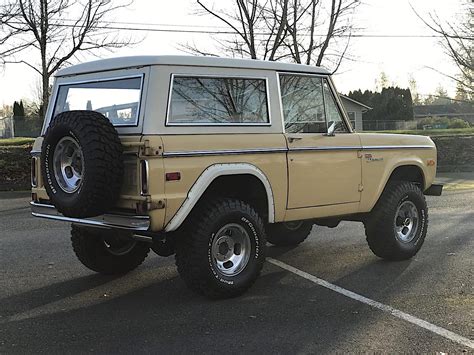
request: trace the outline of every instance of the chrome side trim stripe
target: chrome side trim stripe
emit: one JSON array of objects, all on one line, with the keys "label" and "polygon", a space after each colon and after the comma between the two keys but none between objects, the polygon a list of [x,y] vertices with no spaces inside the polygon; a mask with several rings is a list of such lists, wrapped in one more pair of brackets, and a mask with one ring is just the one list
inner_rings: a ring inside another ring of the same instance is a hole
[{"label": "chrome side trim stripe", "polygon": [[426,149],[432,149],[432,146],[428,145],[389,145],[385,146],[331,146],[309,147],[281,148],[258,148],[234,150],[214,150],[192,151],[172,151],[163,153],[163,158],[178,157],[193,157],[206,156],[229,155],[258,154],[281,153],[287,152],[322,151],[346,151],[369,150],[377,150]]},{"label": "chrome side trim stripe", "polygon": [[434,147],[430,145],[388,145],[386,146],[364,146],[363,145],[362,150],[383,150],[402,149],[431,149]]},{"label": "chrome side trim stripe", "polygon": [[359,150],[363,149],[359,146],[329,146],[325,147],[299,147],[291,148],[288,150],[292,152],[309,151],[348,151]]},{"label": "chrome side trim stripe", "polygon": [[204,156],[227,155],[257,154],[280,153],[288,152],[288,148],[253,148],[251,149],[227,150],[215,150],[193,151],[178,151],[164,152],[162,156],[166,158],[169,157],[189,157]]},{"label": "chrome side trim stripe", "polygon": [[314,147],[300,147],[290,148],[289,151],[345,151],[362,150],[360,151],[369,150],[395,150],[418,149],[430,149],[433,147],[429,145],[388,145],[386,146],[336,146]]}]

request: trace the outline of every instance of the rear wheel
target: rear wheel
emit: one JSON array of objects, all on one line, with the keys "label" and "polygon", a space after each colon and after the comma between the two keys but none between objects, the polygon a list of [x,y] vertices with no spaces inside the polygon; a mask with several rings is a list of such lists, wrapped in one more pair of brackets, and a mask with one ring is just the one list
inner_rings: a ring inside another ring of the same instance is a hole
[{"label": "rear wheel", "polygon": [[402,260],[411,258],[418,252],[424,241],[427,232],[428,220],[428,210],[424,196],[421,190],[416,184],[409,182],[391,182],[386,187],[382,195],[371,213],[369,218],[365,225],[367,241],[371,250],[379,257],[390,260]]},{"label": "rear wheel", "polygon": [[191,289],[199,293],[212,298],[226,298],[238,296],[247,290],[254,282],[260,273],[265,259],[265,232],[262,220],[254,209],[243,201],[232,199],[219,199],[206,204],[196,215],[192,216],[185,229],[179,236],[176,245],[176,262],[180,275]]},{"label": "rear wheel", "polygon": [[96,272],[109,275],[116,274],[124,274],[138,267],[144,261],[148,254],[150,249],[149,244],[131,239],[108,230],[86,228],[75,225],[72,225],[71,238],[74,252],[83,265]]},{"label": "rear wheel", "polygon": [[314,223],[307,221],[293,221],[291,222],[287,222],[271,224],[267,225],[267,240],[272,244],[278,246],[292,246],[297,245],[303,242],[308,237],[311,232]]}]

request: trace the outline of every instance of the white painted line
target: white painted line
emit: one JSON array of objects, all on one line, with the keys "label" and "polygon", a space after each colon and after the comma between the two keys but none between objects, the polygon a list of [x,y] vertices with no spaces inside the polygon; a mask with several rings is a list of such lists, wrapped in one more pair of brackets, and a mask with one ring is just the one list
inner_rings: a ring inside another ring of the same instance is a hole
[{"label": "white painted line", "polygon": [[443,328],[435,325],[387,305],[378,302],[348,290],[300,270],[273,258],[267,258],[267,261],[281,268],[291,272],[316,284],[355,300],[390,314],[396,317],[418,326],[464,346],[474,349],[474,341]]}]

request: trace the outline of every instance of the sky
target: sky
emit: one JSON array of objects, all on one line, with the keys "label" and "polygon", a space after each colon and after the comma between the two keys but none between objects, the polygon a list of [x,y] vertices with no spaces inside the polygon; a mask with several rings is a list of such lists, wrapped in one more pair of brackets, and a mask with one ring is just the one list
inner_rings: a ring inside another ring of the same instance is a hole
[{"label": "sky", "polygon": [[[455,74],[455,68],[446,55],[437,38],[364,38],[351,39],[349,51],[351,59],[344,61],[334,79],[339,92],[347,93],[351,90],[362,89],[376,90],[376,81],[382,71],[386,74],[390,83],[408,88],[408,81],[411,76],[416,80],[419,94],[431,94],[440,86],[446,89],[450,96],[455,96],[455,84],[444,76],[434,71],[430,67],[449,74]],[[442,19],[454,21],[461,11],[461,0],[363,0],[354,16],[354,25],[360,28],[359,33],[378,35],[428,35],[433,34],[413,12],[410,4],[422,15],[436,12]],[[193,26],[197,29],[206,29],[202,26],[223,26],[218,20],[208,17],[196,15],[197,6],[195,0],[154,1],[146,0],[135,0],[129,8],[121,10],[107,19],[112,21],[155,24],[163,24],[158,28],[174,28],[178,25]],[[213,48],[215,35],[156,32],[134,32],[130,34],[143,41],[131,48],[122,48],[112,53],[108,52],[99,53],[100,57],[105,58],[132,55],[186,54],[179,49],[179,44],[190,42],[208,48]],[[17,64],[6,64],[0,71],[0,104],[11,104],[15,100],[24,98],[33,99],[37,97],[39,75],[25,65]],[[74,62],[79,62],[98,59],[92,55],[83,55]],[[232,0],[220,0],[219,4],[232,3]],[[204,0],[208,5],[218,0]],[[33,52],[22,54],[30,58]]]}]

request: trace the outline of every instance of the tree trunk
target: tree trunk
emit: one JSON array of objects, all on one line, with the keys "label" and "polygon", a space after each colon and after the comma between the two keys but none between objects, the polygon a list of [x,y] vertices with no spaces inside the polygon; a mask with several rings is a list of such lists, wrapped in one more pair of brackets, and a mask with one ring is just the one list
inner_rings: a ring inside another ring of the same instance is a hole
[{"label": "tree trunk", "polygon": [[49,76],[47,73],[43,73],[42,78],[42,106],[40,111],[41,119],[44,119],[48,106],[49,102]]}]

